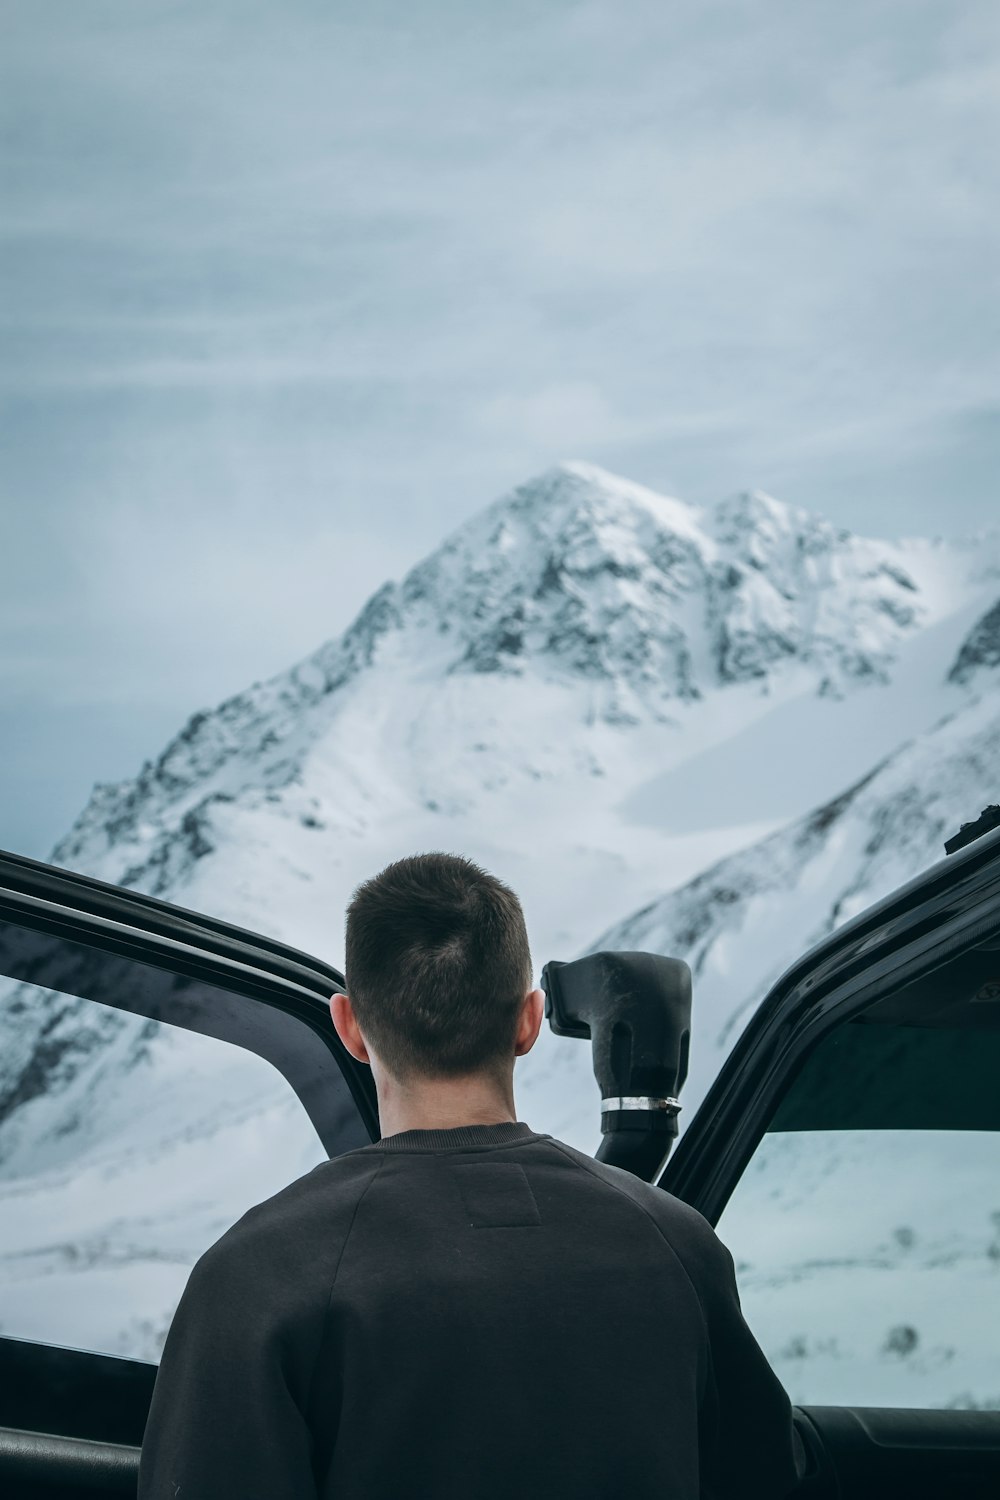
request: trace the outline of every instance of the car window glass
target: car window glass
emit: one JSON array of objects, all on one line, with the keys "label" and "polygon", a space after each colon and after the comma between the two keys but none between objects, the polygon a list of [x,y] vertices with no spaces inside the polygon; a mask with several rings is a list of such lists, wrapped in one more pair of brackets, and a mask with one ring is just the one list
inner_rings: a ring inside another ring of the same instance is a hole
[{"label": "car window glass", "polygon": [[1000,1410],[996,1331],[1000,1323],[1000,987],[989,976],[999,966],[995,949],[968,958],[829,1034],[802,1069],[750,1161],[717,1226],[735,1259],[743,1313],[795,1403]]},{"label": "car window glass", "polygon": [[718,1234],[733,1252],[744,1315],[796,1404],[1000,1408],[1000,1367],[997,1362],[997,1329],[1000,1325],[1000,1133],[858,1130],[773,1133],[765,1137],[720,1221]]},{"label": "car window glass", "polygon": [[[122,958],[5,926],[0,938],[8,969],[64,974],[65,990],[15,977],[0,978],[0,1335],[155,1361],[193,1262],[248,1209],[328,1158],[320,1128],[336,1150],[364,1143],[350,1099],[336,1093],[336,1066],[309,1027],[270,1006]],[[235,1038],[245,1013],[248,1046],[209,1033],[215,1027]],[[273,1063],[257,1052],[275,1056],[302,1087],[303,1099]],[[107,990],[111,978],[119,1004],[112,1006],[90,997]],[[203,1029],[193,1030],[162,1018],[172,1013]],[[130,1002],[158,1016],[132,1012]]]}]

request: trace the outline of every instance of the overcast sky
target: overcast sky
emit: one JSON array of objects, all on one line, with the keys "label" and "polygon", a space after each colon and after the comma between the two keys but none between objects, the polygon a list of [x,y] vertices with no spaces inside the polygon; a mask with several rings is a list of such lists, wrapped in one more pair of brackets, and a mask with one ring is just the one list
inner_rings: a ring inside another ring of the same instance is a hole
[{"label": "overcast sky", "polygon": [[874,534],[971,532],[996,518],[1000,448],[1000,9],[995,2],[716,0],[336,3],[332,0],[2,0],[2,530],[0,534],[0,846],[44,857],[98,781],[132,774],[193,711],[284,667],[342,628],[368,595],[499,492],[562,457],[583,457],[698,503],[755,486]]}]

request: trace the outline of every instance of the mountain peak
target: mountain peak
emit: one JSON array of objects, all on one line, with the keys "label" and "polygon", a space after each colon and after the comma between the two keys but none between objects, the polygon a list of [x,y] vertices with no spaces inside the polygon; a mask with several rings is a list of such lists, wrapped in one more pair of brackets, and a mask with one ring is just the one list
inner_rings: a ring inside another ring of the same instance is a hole
[{"label": "mountain peak", "polygon": [[720,540],[732,544],[751,535],[759,536],[773,544],[778,538],[793,535],[823,536],[842,542],[849,540],[851,534],[845,530],[836,528],[822,516],[785,502],[760,489],[738,491],[718,503],[713,512],[716,533]]},{"label": "mountain peak", "polygon": [[657,527],[704,541],[700,526],[701,515],[697,508],[673,497],[667,496],[592,463],[579,460],[565,460],[528,479],[500,498],[466,525],[475,531],[482,522],[507,512],[534,517],[540,527],[549,532],[568,523],[577,525],[642,527],[651,522]]},{"label": "mountain peak", "polygon": [[[767,519],[786,522],[793,513],[794,508],[761,489],[744,489],[737,492],[720,502],[720,509],[728,509],[735,514],[741,514],[754,519]],[[796,511],[799,516],[806,515],[804,511]]]},{"label": "mountain peak", "polygon": [[613,489],[629,482],[624,476],[620,476],[591,461],[578,459],[565,459],[552,466],[548,472],[552,474],[562,474],[596,486],[602,486]]},{"label": "mountain peak", "polygon": [[693,695],[684,634],[672,616],[681,600],[702,590],[714,550],[694,508],[590,464],[569,460],[528,479],[457,529],[403,580],[397,593],[405,631],[419,631],[442,652],[441,670],[522,674],[529,669],[546,679],[600,680],[651,702]]}]

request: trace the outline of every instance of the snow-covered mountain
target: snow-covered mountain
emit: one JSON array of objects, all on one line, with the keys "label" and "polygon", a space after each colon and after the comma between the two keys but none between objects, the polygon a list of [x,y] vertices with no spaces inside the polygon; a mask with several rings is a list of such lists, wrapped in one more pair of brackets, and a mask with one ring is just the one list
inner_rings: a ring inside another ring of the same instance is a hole
[{"label": "snow-covered mountain", "polygon": [[[286,672],[190,719],[160,757],[128,782],[99,786],[52,860],[268,932],[337,961],[341,951],[341,915],[355,882],[391,858],[418,848],[462,849],[509,879],[524,899],[537,963],[578,952],[616,920],[680,887],[670,910],[714,899],[683,883],[845,790],[913,735],[968,701],[971,667],[994,648],[985,590],[995,591],[1000,538],[974,546],[864,540],[760,493],[743,494],[703,511],[580,463],[562,465],[504,496],[458,530],[402,580],[380,589],[347,631]],[[545,1035],[519,1069],[525,1113],[569,1137],[596,1144],[597,1117],[587,1049]],[[707,972],[698,994],[699,1031],[688,1098],[693,1101],[757,983],[715,998]],[[683,924],[654,922],[642,942],[685,953]],[[815,930],[785,921],[781,931],[796,952]],[[39,1072],[23,1029],[13,1056]],[[634,946],[645,931],[642,918],[626,927]],[[66,1020],[67,1044],[83,1034]]]},{"label": "snow-covered mountain", "polygon": [[[353,883],[391,856],[423,846],[466,849],[506,876],[524,896],[538,959],[577,950],[614,918],[821,800],[845,778],[828,747],[846,700],[863,701],[860,719],[882,704],[885,722],[867,729],[856,751],[858,774],[939,711],[922,691],[904,705],[892,691],[918,642],[955,626],[955,613],[996,561],[975,550],[917,542],[896,545],[857,538],[756,492],[703,512],[585,465],[568,463],[524,485],[460,528],[398,584],[385,584],[347,631],[290,670],[192,718],[159,757],[130,781],[100,787],[53,856],[54,861],[268,930],[336,960],[341,950],[339,916]],[[790,778],[761,814],[751,790],[737,807],[703,797],[670,811],[663,778],[748,734],[768,735],[775,716],[807,702],[809,763],[789,745]]]},{"label": "snow-covered mountain", "polygon": [[[55,862],[222,916],[339,961],[344,907],[356,882],[392,858],[423,848],[460,849],[508,879],[524,900],[536,963],[579,952],[616,921],[842,792],[910,738],[967,701],[971,629],[998,592],[1000,535],[972,545],[870,541],[755,491],[702,510],[577,462],[523,484],[459,528],[401,581],[380,588],[349,629],[293,668],[191,719],[160,756],[130,781],[100,787],[53,856]],[[581,1143],[597,1144],[597,1111],[586,1049],[547,1036],[519,1067],[525,1113]],[[714,1037],[749,993],[745,986],[719,1003],[699,993],[706,1037]],[[719,1055],[703,1043],[688,1098]],[[788,923],[788,942],[811,935]]]},{"label": "snow-covered mountain", "polygon": [[[99,786],[52,861],[226,918],[339,962],[343,911],[355,883],[392,858],[424,848],[463,851],[509,881],[524,899],[536,965],[598,946],[650,947],[690,958],[697,976],[688,1116],[769,978],[821,933],[937,856],[941,838],[991,798],[996,594],[1000,591],[1000,534],[963,544],[865,540],[757,492],[701,510],[577,462],[529,481],[460,528],[401,581],[381,588],[346,632],[288,671],[190,719],[160,757],[128,782]],[[112,1010],[82,1026],[77,1002],[49,993],[0,1031],[0,1192],[19,1212],[0,1216],[0,1265],[42,1314],[56,1275],[89,1275],[90,1295],[73,1297],[81,1340],[122,1294],[123,1275],[166,1312],[147,1326],[121,1315],[120,1348],[154,1348],[193,1257],[272,1180],[304,1170],[310,1151],[265,1086],[234,1066],[206,1104],[171,1127],[192,1064],[165,1031],[125,1032],[130,1018]],[[599,1112],[589,1047],[544,1031],[515,1074],[519,1117],[593,1152],[599,1141]],[[265,1141],[259,1173],[225,1179],[203,1142],[238,1130]],[[70,1259],[42,1255],[55,1185],[64,1188],[58,1240]],[[143,1186],[154,1161],[183,1198],[183,1211]]]}]

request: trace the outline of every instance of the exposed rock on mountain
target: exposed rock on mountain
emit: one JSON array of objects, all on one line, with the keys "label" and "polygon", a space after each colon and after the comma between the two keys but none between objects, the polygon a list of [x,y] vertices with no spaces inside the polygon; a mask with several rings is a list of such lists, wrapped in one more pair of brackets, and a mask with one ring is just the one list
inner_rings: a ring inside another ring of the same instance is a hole
[{"label": "exposed rock on mountain", "polygon": [[764,676],[773,665],[795,656],[831,668],[821,679],[820,691],[835,691],[841,678],[886,677],[898,634],[917,624],[925,613],[917,585],[899,559],[889,556],[884,544],[867,542],[808,513],[785,505],[758,491],[722,503],[713,515],[713,533],[729,558],[722,583],[732,596],[719,614],[716,647],[719,680],[723,683]]},{"label": "exposed rock on mountain", "polygon": [[950,680],[965,684],[982,671],[1000,667],[1000,600],[980,620],[963,643],[949,675]]}]

